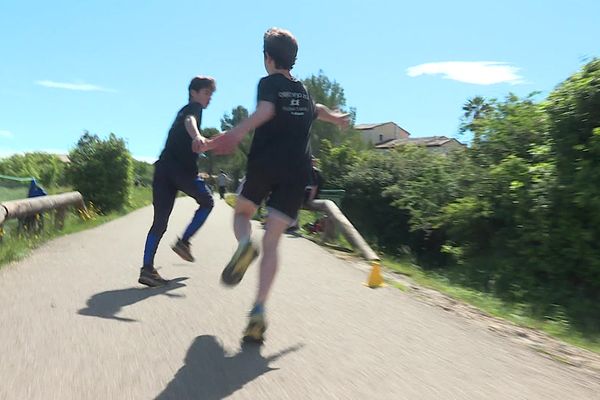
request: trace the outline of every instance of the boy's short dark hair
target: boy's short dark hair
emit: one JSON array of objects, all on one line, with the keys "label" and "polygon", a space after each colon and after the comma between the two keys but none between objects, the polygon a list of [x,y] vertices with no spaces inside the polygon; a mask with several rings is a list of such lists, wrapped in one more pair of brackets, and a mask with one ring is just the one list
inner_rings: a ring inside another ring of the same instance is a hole
[{"label": "boy's short dark hair", "polygon": [[191,90],[197,91],[205,88],[209,88],[214,92],[216,89],[216,84],[214,78],[210,77],[202,76],[195,76],[191,81],[188,88],[188,91]]},{"label": "boy's short dark hair", "polygon": [[296,40],[290,31],[274,27],[266,31],[264,35],[264,46],[263,51],[275,60],[276,68],[281,69],[291,70],[295,63],[298,49],[298,45]]}]

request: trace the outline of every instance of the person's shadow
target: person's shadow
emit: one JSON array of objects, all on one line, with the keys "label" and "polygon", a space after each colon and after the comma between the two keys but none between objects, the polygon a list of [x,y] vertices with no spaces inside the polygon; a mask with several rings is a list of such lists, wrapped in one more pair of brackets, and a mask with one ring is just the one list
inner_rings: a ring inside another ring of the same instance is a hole
[{"label": "person's shadow", "polygon": [[240,389],[245,385],[263,374],[278,369],[269,367],[269,363],[289,353],[299,350],[304,345],[300,344],[288,348],[265,358],[260,353],[261,346],[254,344],[244,344],[238,353],[232,356],[227,356],[223,348],[214,336],[204,335],[196,338],[187,353],[184,366],[180,368],[168,386],[155,398],[159,400],[176,399],[195,399],[212,400],[223,399]]},{"label": "person's shadow", "polygon": [[109,291],[98,293],[89,298],[86,304],[87,307],[79,310],[77,314],[88,316],[93,316],[101,318],[112,319],[125,322],[135,322],[136,320],[128,318],[119,317],[115,315],[124,307],[131,305],[150,297],[163,294],[170,297],[184,297],[180,294],[169,293],[170,291],[187,286],[181,282],[189,278],[186,277],[180,277],[171,280],[164,286],[149,288],[135,287]]}]

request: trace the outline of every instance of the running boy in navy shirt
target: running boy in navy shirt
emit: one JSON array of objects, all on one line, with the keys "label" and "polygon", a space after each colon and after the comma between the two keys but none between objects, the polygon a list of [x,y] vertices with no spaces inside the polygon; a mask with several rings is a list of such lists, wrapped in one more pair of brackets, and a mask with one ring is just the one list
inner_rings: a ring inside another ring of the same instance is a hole
[{"label": "running boy in navy shirt", "polygon": [[278,266],[277,247],[282,234],[296,218],[303,199],[305,188],[310,180],[311,168],[310,127],[315,117],[344,127],[348,122],[348,115],[332,111],[322,105],[314,103],[302,82],[293,77],[290,72],[295,62],[298,47],[296,40],[290,32],[277,28],[271,28],[264,34],[264,66],[269,75],[259,80],[257,109],[252,115],[225,134],[209,141],[204,149],[222,153],[231,152],[249,131],[255,130],[247,165],[246,179],[236,203],[234,218],[234,232],[239,244],[238,248],[222,274],[222,282],[227,285],[235,285],[239,283],[249,265],[258,255],[258,248],[251,240],[251,229],[250,220],[263,200],[267,199],[266,204],[269,211],[262,243],[263,254],[260,261],[259,288],[244,336],[245,341],[262,342],[266,326],[264,315],[264,305],[270,291]]},{"label": "running boy in navy shirt", "polygon": [[167,227],[169,217],[173,208],[176,195],[179,190],[194,198],[199,206],[192,220],[182,235],[171,248],[186,261],[194,262],[190,249],[190,239],[204,223],[212,209],[214,204],[212,194],[204,182],[198,175],[197,160],[200,149],[205,143],[207,139],[201,135],[200,130],[202,111],[209,105],[213,92],[217,89],[213,78],[200,76],[192,79],[188,87],[189,95],[189,103],[179,111],[169,131],[165,146],[155,166],[153,182],[153,196],[154,216],[153,223],[147,236],[144,252],[143,263],[138,282],[148,286],[159,286],[165,284],[169,281],[160,276],[154,267],[154,257],[159,243]]}]

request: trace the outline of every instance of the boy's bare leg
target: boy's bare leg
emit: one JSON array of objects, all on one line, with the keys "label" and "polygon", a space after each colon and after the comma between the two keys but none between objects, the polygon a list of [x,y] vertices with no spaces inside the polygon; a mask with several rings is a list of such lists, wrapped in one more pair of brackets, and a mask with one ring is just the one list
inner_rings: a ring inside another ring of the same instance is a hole
[{"label": "boy's bare leg", "polygon": [[234,216],[234,233],[238,242],[238,247],[222,273],[221,278],[222,283],[229,286],[235,286],[241,281],[246,271],[252,262],[259,254],[258,248],[251,242],[251,227],[250,220],[256,211],[257,207],[254,203],[238,195]]},{"label": "boy's bare leg", "polygon": [[262,246],[263,252],[260,264],[259,286],[255,305],[264,305],[270,291],[276,273],[278,268],[278,246],[281,236],[289,226],[291,220],[289,217],[271,209],[266,223]]},{"label": "boy's bare leg", "polygon": [[257,206],[252,202],[248,200],[241,196],[238,196],[234,213],[234,233],[237,240],[240,241],[243,239],[249,239],[251,235],[251,225],[250,220],[257,210]]},{"label": "boy's bare leg", "polygon": [[251,311],[248,325],[245,330],[243,338],[244,342],[255,342],[262,343],[267,326],[264,315],[264,304],[268,296],[278,268],[278,246],[281,236],[291,222],[290,218],[276,211],[271,210],[267,218],[263,240],[263,255],[260,262],[259,281],[258,291],[255,303]]}]

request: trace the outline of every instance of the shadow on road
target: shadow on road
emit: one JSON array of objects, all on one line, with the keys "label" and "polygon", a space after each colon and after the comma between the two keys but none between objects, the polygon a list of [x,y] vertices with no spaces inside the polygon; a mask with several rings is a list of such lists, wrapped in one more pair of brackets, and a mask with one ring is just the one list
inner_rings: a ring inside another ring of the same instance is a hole
[{"label": "shadow on road", "polygon": [[180,283],[188,277],[179,277],[171,280],[167,285],[153,288],[137,287],[102,292],[94,295],[86,303],[87,307],[78,311],[79,315],[93,316],[101,318],[112,319],[125,322],[134,322],[137,320],[115,316],[123,307],[131,305],[146,299],[150,297],[163,294],[170,297],[183,297],[183,295],[171,293],[169,292],[187,285]]},{"label": "shadow on road", "polygon": [[204,335],[196,338],[186,355],[185,364],[176,374],[165,390],[155,398],[159,400],[176,399],[194,399],[215,400],[227,397],[258,377],[270,371],[278,369],[269,367],[269,363],[289,353],[297,351],[302,348],[302,344],[292,346],[266,358],[260,354],[261,346],[252,344],[243,346],[238,353],[232,356],[227,356],[222,346],[214,336]]}]

